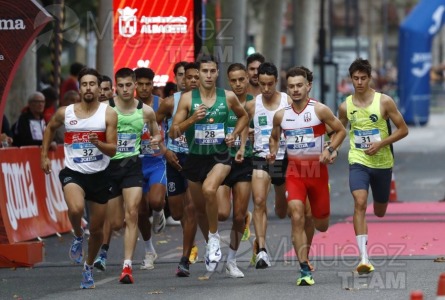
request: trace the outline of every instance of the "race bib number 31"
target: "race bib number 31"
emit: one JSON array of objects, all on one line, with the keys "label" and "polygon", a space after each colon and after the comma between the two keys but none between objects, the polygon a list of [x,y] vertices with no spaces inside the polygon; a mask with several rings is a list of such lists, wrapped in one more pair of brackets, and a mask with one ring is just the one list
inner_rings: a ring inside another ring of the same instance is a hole
[{"label": "race bib number 31", "polygon": [[215,145],[222,144],[225,138],[224,125],[223,123],[217,123],[215,124],[195,124],[195,143],[201,145]]},{"label": "race bib number 31", "polygon": [[369,144],[373,142],[381,141],[380,133],[378,129],[373,129],[369,130],[354,130],[354,141],[356,149],[359,149],[364,150],[369,148]]}]

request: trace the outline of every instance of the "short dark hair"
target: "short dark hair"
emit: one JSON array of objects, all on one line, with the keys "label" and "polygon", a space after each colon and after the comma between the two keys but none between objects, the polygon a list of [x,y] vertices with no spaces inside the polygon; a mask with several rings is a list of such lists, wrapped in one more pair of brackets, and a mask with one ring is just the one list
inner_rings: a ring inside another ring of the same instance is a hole
[{"label": "short dark hair", "polygon": [[235,71],[242,70],[247,72],[247,70],[245,66],[243,64],[239,63],[234,63],[230,65],[229,66],[227,70],[227,75],[229,75],[229,73]]},{"label": "short dark hair", "polygon": [[297,68],[301,69],[306,72],[306,78],[310,84],[311,83],[313,82],[313,72],[306,67],[304,66],[298,66]]},{"label": "short dark hair", "polygon": [[96,69],[85,67],[86,68],[82,68],[78,74],[78,78],[79,86],[81,81],[81,80],[83,76],[90,75],[92,75],[96,77],[97,78],[97,82],[100,86],[101,80],[101,76],[97,71]]},{"label": "short dark hair", "polygon": [[189,62],[191,63],[187,63],[184,67],[185,72],[190,69],[195,69],[199,70],[199,64],[196,62]]},{"label": "short dark hair", "polygon": [[206,63],[213,62],[216,64],[217,69],[219,68],[218,63],[218,61],[215,56],[214,56],[210,54],[200,54],[197,59],[196,61],[198,64],[198,69],[199,69],[202,63]]},{"label": "short dark hair", "polygon": [[102,78],[101,83],[104,82],[110,82],[110,85],[113,85],[113,81],[112,80],[109,76],[106,75],[102,75],[101,78],[101,80]]},{"label": "short dark hair", "polygon": [[278,70],[276,66],[273,63],[269,62],[264,62],[263,64],[262,62],[258,68],[258,76],[262,75],[260,74],[273,75],[277,80],[278,78]]},{"label": "short dark hair", "polygon": [[48,87],[44,89],[40,92],[45,96],[45,101],[48,103],[53,103],[57,101],[59,97],[57,91],[52,87]]},{"label": "short dark hair", "polygon": [[124,68],[119,69],[115,74],[115,79],[117,83],[117,78],[120,78],[131,77],[133,81],[137,81],[136,80],[135,72],[132,69],[124,67]]},{"label": "short dark hair", "polygon": [[286,80],[290,77],[302,76],[303,77],[309,82],[310,82],[308,78],[307,73],[303,68],[299,67],[294,67],[290,69],[289,69],[287,73],[286,74]]},{"label": "short dark hair", "polygon": [[155,74],[153,70],[149,68],[142,67],[134,70],[135,75],[136,79],[137,80],[141,78],[146,78],[150,80],[153,80],[155,76]]},{"label": "short dark hair", "polygon": [[168,81],[164,87],[163,92],[164,92],[164,96],[167,97],[171,95],[175,92],[177,91],[177,85],[173,82],[169,81],[169,83]]},{"label": "short dark hair", "polygon": [[246,60],[246,64],[247,66],[255,61],[259,61],[260,63],[264,63],[265,61],[265,57],[261,54],[257,52],[248,56]]},{"label": "short dark hair", "polygon": [[349,69],[349,73],[350,77],[357,71],[361,71],[366,73],[369,77],[371,77],[372,67],[368,60],[360,58],[358,58],[354,60],[354,62],[350,65]]},{"label": "short dark hair", "polygon": [[184,67],[185,69],[185,65],[189,62],[185,61],[179,61],[181,62],[177,62],[174,66],[174,70],[173,68],[174,75],[176,75],[178,70],[180,67]]},{"label": "short dark hair", "polygon": [[73,62],[75,63],[71,64],[70,69],[70,75],[74,76],[78,76],[79,72],[86,66],[82,64],[77,62]]}]

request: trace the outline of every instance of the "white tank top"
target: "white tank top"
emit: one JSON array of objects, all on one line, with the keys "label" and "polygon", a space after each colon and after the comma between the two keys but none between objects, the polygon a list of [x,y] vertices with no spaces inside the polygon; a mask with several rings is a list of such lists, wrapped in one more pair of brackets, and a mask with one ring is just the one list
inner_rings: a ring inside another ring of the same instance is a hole
[{"label": "white tank top", "polygon": [[298,161],[305,160],[318,160],[320,155],[323,150],[324,140],[326,129],[325,125],[317,116],[315,112],[315,106],[316,100],[310,99],[304,109],[300,113],[296,113],[291,104],[285,108],[283,118],[281,124],[284,133],[286,144],[286,149],[289,160],[294,160]]},{"label": "white tank top", "polygon": [[70,169],[76,171],[86,174],[96,173],[105,169],[108,165],[110,160],[109,156],[105,155],[95,146],[89,142],[88,136],[90,132],[95,132],[101,141],[105,142],[106,138],[105,132],[106,130],[106,123],[105,118],[106,114],[107,104],[101,103],[100,104],[96,112],[91,117],[84,119],[77,118],[74,112],[74,104],[68,106],[65,111],[65,126],[66,130],[64,140],[65,166]]},{"label": "white tank top", "polygon": [[[280,103],[276,109],[272,111],[265,108],[263,104],[262,97],[262,93],[256,96],[255,110],[254,121],[254,156],[265,158],[268,153],[269,155],[269,140],[273,126],[273,118],[275,113],[288,105],[286,93],[281,93]],[[282,135],[280,139],[280,143],[277,155],[275,160],[284,160],[285,146],[284,136]]]}]

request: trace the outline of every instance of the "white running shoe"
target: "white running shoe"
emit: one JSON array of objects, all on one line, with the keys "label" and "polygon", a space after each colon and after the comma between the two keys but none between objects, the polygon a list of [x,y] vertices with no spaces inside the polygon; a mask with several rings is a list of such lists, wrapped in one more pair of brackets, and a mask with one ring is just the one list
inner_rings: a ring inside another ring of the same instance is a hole
[{"label": "white running shoe", "polygon": [[157,234],[161,232],[165,229],[166,223],[165,215],[163,210],[159,211],[161,212],[153,212],[153,222],[152,224],[154,233]]},{"label": "white running shoe", "polygon": [[265,251],[261,251],[257,254],[256,259],[255,269],[264,269],[271,266],[271,264],[268,255]]},{"label": "white running shoe", "polygon": [[244,274],[243,273],[237,266],[236,260],[228,260],[226,264],[226,275],[227,275],[232,278],[244,278]]},{"label": "white running shoe", "polygon": [[220,236],[216,237],[209,238],[208,245],[207,244],[208,252],[208,257],[211,263],[212,262],[218,262],[220,261],[222,256],[220,248]]},{"label": "white running shoe", "polygon": [[166,225],[169,226],[180,226],[181,224],[182,223],[178,220],[179,221],[174,220],[170,215],[166,220]]},{"label": "white running shoe", "polygon": [[141,267],[142,270],[147,270],[154,269],[154,263],[157,258],[157,254],[152,252],[146,252],[145,259],[144,259],[142,264]]}]

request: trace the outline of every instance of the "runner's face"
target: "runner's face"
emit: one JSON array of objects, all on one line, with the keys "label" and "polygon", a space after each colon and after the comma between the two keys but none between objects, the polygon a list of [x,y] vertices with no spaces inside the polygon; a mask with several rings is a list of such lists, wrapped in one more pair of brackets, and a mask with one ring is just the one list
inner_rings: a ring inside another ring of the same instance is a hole
[{"label": "runner's face", "polygon": [[287,78],[287,92],[288,94],[294,102],[298,102],[302,100],[304,100],[308,98],[309,88],[309,84],[306,79],[302,76],[292,76]]},{"label": "runner's face", "polygon": [[357,71],[353,73],[351,77],[352,79],[352,83],[356,92],[358,93],[366,91],[369,87],[371,79],[366,72],[361,71]]},{"label": "runner's face", "polygon": [[248,71],[249,81],[251,85],[256,87],[259,85],[258,78],[258,67],[259,67],[261,63],[258,61],[254,61],[247,66]]},{"label": "runner's face", "polygon": [[129,101],[134,99],[134,92],[136,87],[136,83],[133,80],[131,76],[127,77],[121,78],[116,78],[116,92],[119,98],[124,101]]},{"label": "runner's face", "polygon": [[80,91],[81,99],[89,104],[99,98],[98,97],[100,92],[100,88],[98,84],[98,79],[96,76],[92,75],[84,75],[80,80]]},{"label": "runner's face", "polygon": [[185,74],[184,67],[182,66],[177,69],[177,72],[175,76],[175,80],[179,89],[179,90],[183,91],[185,88],[185,84],[184,80]]},{"label": "runner's face", "polygon": [[185,91],[189,91],[198,87],[199,87],[199,70],[197,69],[188,69],[185,73],[184,84],[185,82]]},{"label": "runner's face", "polygon": [[248,77],[247,73],[243,70],[237,70],[235,71],[230,71],[228,75],[229,83],[233,92],[239,97],[247,93],[248,81]]},{"label": "runner's face", "polygon": [[208,89],[212,88],[216,86],[216,81],[218,77],[218,71],[217,66],[215,62],[206,62],[200,64],[199,76],[200,80],[200,86]]},{"label": "runner's face", "polygon": [[259,80],[258,80],[261,92],[264,98],[270,100],[273,96],[275,94],[276,90],[277,79],[272,75],[262,74],[258,76]]},{"label": "runner's face", "polygon": [[111,84],[111,82],[107,81],[103,81],[100,85],[100,90],[101,90],[99,98],[99,101],[105,101],[113,97],[113,90]]},{"label": "runner's face", "polygon": [[138,98],[142,100],[148,99],[151,95],[153,90],[153,81],[147,78],[138,78],[137,81],[136,93],[137,97]]}]

